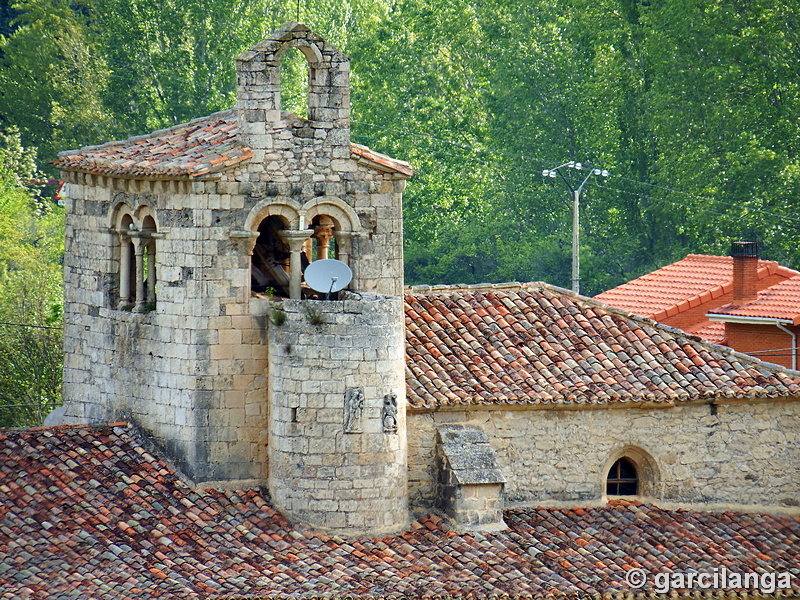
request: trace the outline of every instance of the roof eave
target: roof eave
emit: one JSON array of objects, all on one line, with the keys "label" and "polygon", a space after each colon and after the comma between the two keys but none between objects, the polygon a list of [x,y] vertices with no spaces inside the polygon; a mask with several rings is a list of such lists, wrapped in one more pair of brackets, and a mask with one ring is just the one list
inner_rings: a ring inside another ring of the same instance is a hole
[{"label": "roof eave", "polygon": [[199,175],[185,174],[173,174],[157,173],[151,174],[141,173],[108,173],[97,170],[77,168],[71,168],[63,166],[58,166],[62,173],[62,179],[66,179],[63,174],[70,173],[76,173],[119,180],[132,181],[184,181],[188,182],[195,181],[213,181],[221,178],[221,171],[217,171],[210,173],[204,173]]},{"label": "roof eave", "polygon": [[707,313],[706,316],[710,321],[727,323],[748,324],[775,324],[779,323],[785,325],[797,325],[797,319],[784,319],[773,317],[763,317],[738,315],[719,313]]}]

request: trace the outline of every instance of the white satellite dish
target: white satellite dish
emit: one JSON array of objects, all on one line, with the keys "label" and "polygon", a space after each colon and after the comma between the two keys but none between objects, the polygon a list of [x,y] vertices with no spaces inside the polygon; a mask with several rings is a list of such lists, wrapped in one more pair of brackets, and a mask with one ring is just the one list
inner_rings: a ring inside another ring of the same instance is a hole
[{"label": "white satellite dish", "polygon": [[306,283],[314,290],[318,292],[328,294],[342,290],[349,284],[352,279],[352,271],[346,263],[335,259],[321,259],[313,262],[308,265],[305,270],[304,275]]}]

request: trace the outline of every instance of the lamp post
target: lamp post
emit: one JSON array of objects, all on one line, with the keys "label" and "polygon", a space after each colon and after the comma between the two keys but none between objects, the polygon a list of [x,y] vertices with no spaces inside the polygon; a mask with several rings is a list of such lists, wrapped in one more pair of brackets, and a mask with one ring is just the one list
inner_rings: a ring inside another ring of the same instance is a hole
[{"label": "lamp post", "polygon": [[[579,217],[580,195],[585,185],[592,175],[596,176],[609,177],[608,171],[580,163],[580,162],[571,161],[558,166],[553,169],[546,169],[541,173],[545,177],[555,178],[559,175],[570,191],[572,198],[573,213],[572,236],[572,291],[576,293],[580,293],[580,267],[579,244]],[[567,179],[561,171],[564,167],[581,171],[588,168],[588,172],[580,184],[576,187]]]}]

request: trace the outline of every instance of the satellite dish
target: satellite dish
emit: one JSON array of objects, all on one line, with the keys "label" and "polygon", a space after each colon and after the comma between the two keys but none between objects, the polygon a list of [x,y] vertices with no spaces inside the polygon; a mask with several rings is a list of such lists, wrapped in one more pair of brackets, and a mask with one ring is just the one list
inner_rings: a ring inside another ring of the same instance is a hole
[{"label": "satellite dish", "polygon": [[306,283],[314,290],[318,292],[328,294],[342,290],[349,284],[352,279],[352,271],[346,263],[335,259],[321,259],[313,262],[308,265],[305,270],[304,275]]}]

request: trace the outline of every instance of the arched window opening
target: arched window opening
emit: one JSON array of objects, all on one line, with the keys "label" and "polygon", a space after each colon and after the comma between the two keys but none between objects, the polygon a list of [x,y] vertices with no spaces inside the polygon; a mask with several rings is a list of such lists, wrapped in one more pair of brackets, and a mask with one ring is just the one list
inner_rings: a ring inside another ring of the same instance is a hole
[{"label": "arched window opening", "polygon": [[[152,216],[148,216],[143,220],[142,231],[142,277],[141,275],[142,289],[141,300],[143,301],[145,310],[151,310],[155,308],[156,298],[156,239],[153,235],[157,233],[155,221]],[[137,303],[141,299],[137,298]]]},{"label": "arched window opening", "polygon": [[290,47],[281,55],[280,72],[280,82],[281,108],[305,119],[308,119],[309,66],[306,58],[300,50]]},{"label": "arched window opening", "polygon": [[623,496],[634,496],[639,494],[639,478],[636,466],[632,461],[625,457],[623,457],[614,462],[610,469],[607,477],[606,490],[606,495]]},{"label": "arched window opening", "polygon": [[148,213],[138,226],[132,214],[126,211],[121,213],[115,218],[117,246],[114,251],[115,260],[118,260],[118,269],[114,286],[117,307],[126,310],[148,311],[155,309],[156,295],[156,240],[158,236],[155,219]]},{"label": "arched window opening", "polygon": [[119,231],[117,232],[119,241],[119,251],[118,296],[117,301],[119,307],[132,306],[135,302],[135,298],[134,285],[136,272],[134,243],[130,235],[135,229],[132,218],[128,213],[121,217]]},{"label": "arched window opening", "polygon": [[281,237],[281,232],[285,230],[287,225],[280,217],[273,215],[264,219],[259,225],[258,230],[259,235],[254,246],[251,263],[251,290],[256,293],[285,297],[289,296],[290,249],[288,245]]}]

